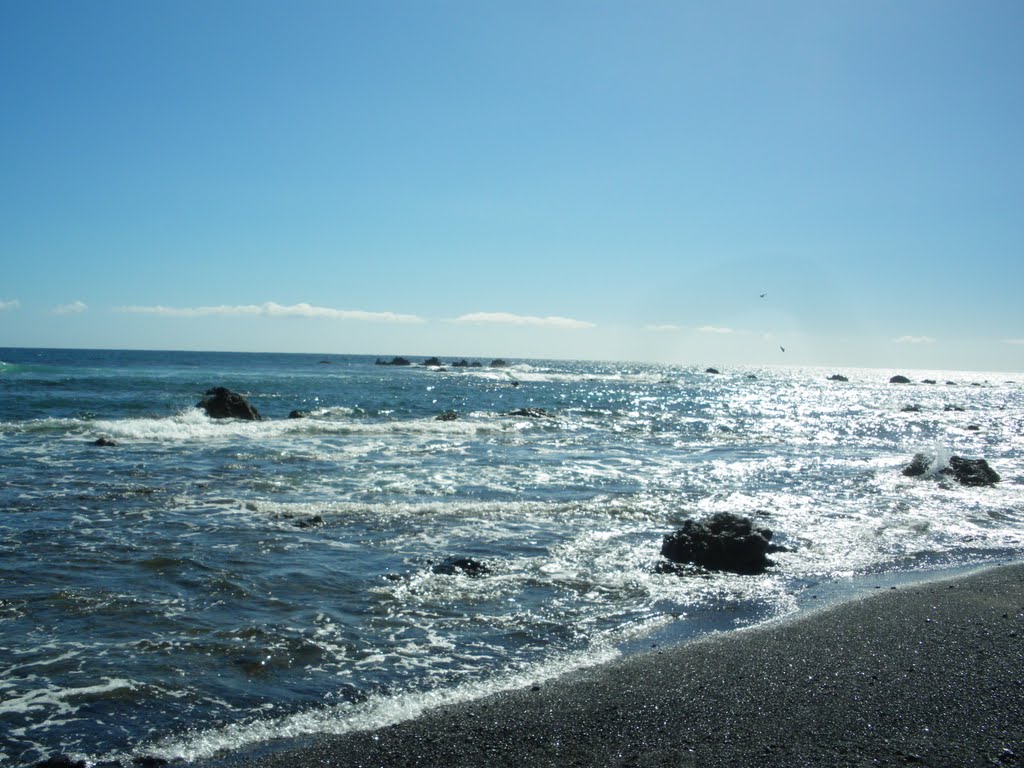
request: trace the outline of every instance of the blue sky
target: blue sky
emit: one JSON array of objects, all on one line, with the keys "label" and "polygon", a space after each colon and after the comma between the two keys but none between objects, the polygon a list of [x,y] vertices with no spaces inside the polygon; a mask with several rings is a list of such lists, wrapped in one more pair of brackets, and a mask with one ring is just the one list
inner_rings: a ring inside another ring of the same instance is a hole
[{"label": "blue sky", "polygon": [[0,345],[615,359],[704,364],[805,364],[1024,371],[1024,4],[1017,2],[550,2],[259,2],[8,1],[0,5],[0,259]]}]

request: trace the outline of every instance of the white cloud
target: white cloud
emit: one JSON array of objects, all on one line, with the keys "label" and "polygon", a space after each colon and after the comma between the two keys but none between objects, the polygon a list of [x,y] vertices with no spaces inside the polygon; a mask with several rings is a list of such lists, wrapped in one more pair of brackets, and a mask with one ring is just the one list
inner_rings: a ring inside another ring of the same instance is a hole
[{"label": "white cloud", "polygon": [[20,306],[20,302],[18,300],[14,300],[4,301],[0,300],[0,311],[14,309],[18,308]]},{"label": "white cloud", "polygon": [[163,306],[126,306],[115,308],[120,312],[157,315],[167,317],[183,317],[188,318],[218,316],[226,317],[231,316],[294,317],[323,318],[335,320],[348,320],[397,323],[420,323],[425,321],[416,315],[402,314],[390,312],[373,312],[358,310],[345,310],[314,306],[307,303],[300,303],[288,306],[270,302],[257,305],[225,305],[175,308]]},{"label": "white cloud", "polygon": [[493,313],[481,312],[466,314],[448,321],[453,323],[464,324],[496,324],[573,329],[579,329],[595,327],[594,323],[575,319],[555,316],[543,317],[527,316],[501,312]]},{"label": "white cloud", "polygon": [[721,334],[730,334],[735,333],[734,329],[729,328],[706,325],[697,328],[698,332]]},{"label": "white cloud", "polygon": [[71,303],[57,306],[53,310],[53,314],[64,315],[82,313],[88,309],[88,305],[79,300],[77,300]]},{"label": "white cloud", "polygon": [[1003,343],[1017,345],[1024,345],[1024,339],[1002,339]]},{"label": "white cloud", "polygon": [[893,343],[902,344],[927,344],[934,343],[936,339],[926,336],[915,336],[907,335],[892,339]]},{"label": "white cloud", "polygon": [[645,330],[656,332],[677,332],[685,329],[681,326],[667,323],[665,324],[653,324],[645,326]]}]

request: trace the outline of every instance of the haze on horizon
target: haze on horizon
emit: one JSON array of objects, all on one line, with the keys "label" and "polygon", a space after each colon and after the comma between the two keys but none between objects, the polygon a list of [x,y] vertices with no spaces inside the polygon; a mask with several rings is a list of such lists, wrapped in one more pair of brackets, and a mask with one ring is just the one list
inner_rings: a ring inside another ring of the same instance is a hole
[{"label": "haze on horizon", "polygon": [[779,364],[1024,371],[1024,45],[1024,5],[1011,0],[821,3],[804,0],[726,4],[461,1],[372,3],[278,2],[73,3],[42,0],[0,6],[0,161],[1,347],[91,347],[624,360],[706,365]]}]

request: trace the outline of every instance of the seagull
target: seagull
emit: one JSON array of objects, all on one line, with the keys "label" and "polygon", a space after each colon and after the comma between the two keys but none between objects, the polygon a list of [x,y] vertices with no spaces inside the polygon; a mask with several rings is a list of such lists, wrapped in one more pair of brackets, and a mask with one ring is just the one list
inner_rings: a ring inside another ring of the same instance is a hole
[{"label": "seagull", "polygon": [[762,292],[759,296],[760,298],[764,298],[767,296],[767,292],[763,293]]},{"label": "seagull", "polygon": [[780,345],[780,350],[783,352],[785,352],[785,348]]}]

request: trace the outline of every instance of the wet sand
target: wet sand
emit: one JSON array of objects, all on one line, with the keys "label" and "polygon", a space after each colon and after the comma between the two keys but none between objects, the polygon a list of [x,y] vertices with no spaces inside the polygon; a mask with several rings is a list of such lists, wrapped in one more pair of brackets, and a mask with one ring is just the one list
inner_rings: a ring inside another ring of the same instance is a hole
[{"label": "wet sand", "polygon": [[427,766],[488,768],[494,766],[780,766],[1024,766],[1024,566],[1017,563],[958,578],[883,590],[862,598],[745,631],[734,632],[628,658],[536,688],[496,695],[479,701],[438,709],[417,719],[376,731],[321,738],[314,746],[231,763],[270,768],[301,766],[364,767]]}]

